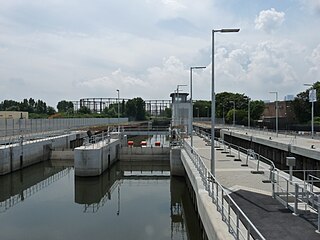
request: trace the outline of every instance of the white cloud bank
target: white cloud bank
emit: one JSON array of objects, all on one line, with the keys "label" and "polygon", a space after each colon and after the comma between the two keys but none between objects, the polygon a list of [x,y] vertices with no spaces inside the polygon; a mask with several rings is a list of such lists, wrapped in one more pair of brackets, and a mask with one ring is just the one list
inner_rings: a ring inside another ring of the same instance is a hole
[{"label": "white cloud bank", "polygon": [[277,11],[273,8],[270,9],[261,11],[255,20],[255,28],[259,30],[262,30],[269,33],[273,31],[281,26],[285,19],[285,14],[286,13]]}]

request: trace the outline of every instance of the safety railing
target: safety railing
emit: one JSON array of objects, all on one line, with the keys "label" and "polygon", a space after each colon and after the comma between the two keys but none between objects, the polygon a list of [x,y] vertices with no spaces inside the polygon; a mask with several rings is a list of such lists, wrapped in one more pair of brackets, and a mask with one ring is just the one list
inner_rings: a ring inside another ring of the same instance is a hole
[{"label": "safety railing", "polygon": [[187,142],[183,140],[183,146],[199,173],[205,188],[209,195],[212,199],[212,201],[216,206],[217,211],[221,214],[223,220],[227,225],[230,233],[237,239],[265,239],[259,231],[230,196],[228,195],[228,191],[223,187],[211,173],[204,163],[201,157],[196,150],[191,148],[191,147]]},{"label": "safety railing", "polygon": [[64,130],[59,130],[55,131],[43,132],[31,134],[17,135],[5,137],[0,138],[0,148],[6,148],[14,146],[15,144],[22,145],[26,143],[27,142],[38,142],[43,141],[43,140],[48,138],[52,138],[63,135],[68,134],[70,134],[70,131]]},{"label": "safety railing", "polygon": [[60,119],[0,119],[0,137],[16,136],[29,134],[32,133],[37,133],[55,131],[60,130],[71,130],[80,129],[84,127],[93,126],[97,126],[111,124],[116,125],[120,123],[121,124],[128,122],[128,118],[66,118],[62,118]]},{"label": "safety railing", "polygon": [[108,130],[106,131],[104,131],[98,134],[90,135],[84,138],[83,145],[85,148],[90,147],[95,148],[95,147],[99,148],[103,145],[110,143],[111,139],[114,138],[119,138],[119,134],[121,134],[118,130],[117,128],[108,128]]},{"label": "safety railing", "polygon": [[[264,173],[264,171],[269,171],[269,179],[264,181],[269,181],[272,185],[272,196],[287,208],[293,211],[296,216],[303,211],[310,211],[317,216],[316,225],[318,233],[320,230],[320,188],[315,186],[315,184],[320,184],[320,170],[293,170],[293,172],[300,175],[302,179],[296,177],[292,178],[286,170],[280,170],[276,168],[273,161],[255,152],[251,149],[246,149],[225,141],[222,139],[216,139],[215,143],[215,147],[219,148],[226,153],[231,154],[231,148],[238,153],[238,157],[240,160],[240,153],[243,153],[246,158],[245,163],[241,166],[248,166],[249,160],[252,161],[256,168],[252,173]],[[199,131],[199,134],[207,141],[211,141],[211,135],[208,133]]]},{"label": "safety railing", "polygon": [[[304,170],[293,170],[293,172],[300,174],[303,178],[303,180],[296,177],[289,176],[291,175],[285,171],[278,171],[274,171],[275,179],[275,191],[274,195],[276,199],[289,209],[292,210],[295,215],[303,214],[308,212],[314,214],[316,217],[314,223],[316,228],[319,233],[320,231],[320,188],[314,185],[320,182],[320,178],[308,173],[310,171]],[[320,170],[315,170],[311,171],[320,173]]]}]

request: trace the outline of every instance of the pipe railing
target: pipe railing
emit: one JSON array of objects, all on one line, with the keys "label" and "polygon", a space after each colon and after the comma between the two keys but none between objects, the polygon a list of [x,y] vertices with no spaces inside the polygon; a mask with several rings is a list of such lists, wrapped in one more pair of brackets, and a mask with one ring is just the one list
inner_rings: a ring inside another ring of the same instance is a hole
[{"label": "pipe railing", "polygon": [[223,187],[211,173],[204,163],[201,157],[196,150],[191,148],[191,147],[187,142],[183,140],[183,146],[199,173],[205,188],[212,200],[212,201],[216,206],[217,211],[221,213],[222,219],[228,226],[229,232],[237,239],[265,239],[259,231],[249,219],[235,202],[228,194],[228,190]]},{"label": "pipe railing", "polygon": [[[269,180],[272,185],[272,196],[275,198],[286,207],[293,211],[295,215],[299,215],[299,213],[304,207],[304,211],[311,210],[317,214],[317,232],[320,232],[320,188],[315,187],[315,183],[320,183],[320,177],[315,176],[316,173],[320,174],[320,170],[293,170],[293,172],[298,173],[300,172],[303,176],[303,180],[296,178],[290,181],[290,174],[285,170],[280,170],[276,168],[273,161],[255,152],[251,149],[246,149],[225,141],[222,138],[215,141],[219,143],[218,147],[224,150],[229,149],[229,155],[231,152],[231,146],[236,151],[238,151],[238,158],[240,158],[240,153],[246,155],[246,165],[248,165],[248,161],[252,156],[252,160],[256,162],[256,172],[266,168],[269,172]],[[203,131],[198,131],[206,141],[211,139],[210,134]],[[224,145],[222,148],[220,144]],[[262,167],[261,162],[264,163]]]}]

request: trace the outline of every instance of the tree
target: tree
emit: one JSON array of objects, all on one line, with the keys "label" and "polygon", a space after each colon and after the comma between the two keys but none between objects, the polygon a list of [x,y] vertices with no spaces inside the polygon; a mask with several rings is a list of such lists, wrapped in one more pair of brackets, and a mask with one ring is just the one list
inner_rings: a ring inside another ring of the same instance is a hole
[{"label": "tree", "polygon": [[52,115],[56,113],[55,109],[53,107],[49,106],[47,108],[47,113],[48,115]]},{"label": "tree", "polygon": [[256,101],[250,101],[250,119],[251,117],[250,121],[252,120],[254,121],[259,120],[265,108],[265,103],[263,101],[259,100],[254,100]]},{"label": "tree", "polygon": [[112,104],[110,104],[108,108],[107,106],[103,111],[103,113],[107,115],[109,117],[110,117],[114,118],[118,116],[118,104],[116,103]]},{"label": "tree", "polygon": [[91,114],[91,110],[87,107],[85,106],[81,106],[78,112],[84,114]]},{"label": "tree", "polygon": [[57,106],[58,112],[64,112],[73,113],[74,108],[74,104],[70,101],[63,100],[59,102],[58,102]]},{"label": "tree", "polygon": [[143,99],[139,97],[135,98],[134,98],[127,101],[126,108],[126,113],[128,117],[134,120],[141,121],[141,120],[145,120],[146,118],[145,103]]},{"label": "tree", "polygon": [[[312,87],[303,92],[299,93],[293,102],[293,109],[296,116],[300,124],[301,123],[306,123],[311,120],[311,104],[309,101],[309,93],[312,88],[316,90],[317,100],[319,100],[320,98],[320,82],[318,81],[314,83]],[[319,103],[318,105],[316,101],[314,104],[314,116],[319,116],[320,112],[320,105]]]},{"label": "tree", "polygon": [[42,113],[46,114],[47,112],[47,107],[46,103],[41,100],[38,100],[35,104],[35,112],[39,114],[43,114]]},{"label": "tree", "polygon": [[211,108],[211,101],[200,100],[195,102],[194,101],[193,108],[193,117],[198,117],[198,110],[199,112],[199,117],[207,117],[209,110],[209,114],[210,116]]}]

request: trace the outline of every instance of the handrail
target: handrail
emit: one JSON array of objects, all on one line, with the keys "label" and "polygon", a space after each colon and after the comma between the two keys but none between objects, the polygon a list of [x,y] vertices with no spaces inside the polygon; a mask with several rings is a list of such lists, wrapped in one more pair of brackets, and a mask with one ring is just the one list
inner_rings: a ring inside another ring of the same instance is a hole
[{"label": "handrail", "polygon": [[[260,162],[261,160],[265,163],[270,166],[269,170],[270,172],[269,179],[272,184],[272,196],[278,200],[282,204],[286,207],[291,209],[294,213],[294,214],[298,215],[299,207],[301,208],[301,205],[304,205],[306,209],[309,208],[316,212],[318,216],[317,231],[320,232],[320,199],[319,188],[317,188],[317,192],[314,192],[314,182],[320,182],[320,178],[313,175],[308,172],[317,172],[320,170],[293,170],[293,172],[303,172],[304,179],[302,180],[296,178],[293,180],[290,179],[290,175],[284,170],[280,170],[276,168],[273,161],[261,155],[256,153],[251,149],[245,149],[225,141],[220,139],[217,140],[223,144],[224,144],[224,150],[227,144],[229,148],[230,153],[231,151],[230,145],[236,148],[238,147],[238,154],[240,157],[240,148],[245,154],[245,150],[247,155],[246,166],[248,163],[248,156],[252,155],[257,162],[257,171],[259,171]],[[210,134],[205,132],[205,138],[211,139]],[[201,134],[205,131],[200,131]],[[306,173],[309,175],[306,178]],[[293,203],[293,206],[289,205]]]},{"label": "handrail", "polygon": [[[183,146],[193,163],[196,167],[200,175],[206,189],[213,202],[222,216],[222,220],[226,222],[228,226],[230,233],[237,239],[252,239],[250,238],[259,239],[265,239],[258,229],[254,225],[245,214],[241,209],[229,195],[224,193],[228,192],[217,180],[203,162],[202,158],[195,149],[191,148],[191,146],[183,139]],[[245,233],[243,233],[243,229],[247,229]],[[233,220],[233,215],[237,217]]]}]

